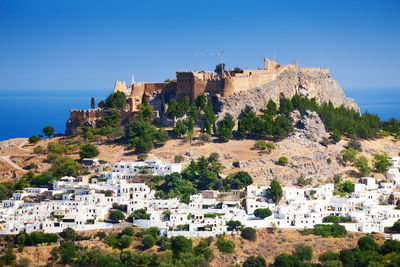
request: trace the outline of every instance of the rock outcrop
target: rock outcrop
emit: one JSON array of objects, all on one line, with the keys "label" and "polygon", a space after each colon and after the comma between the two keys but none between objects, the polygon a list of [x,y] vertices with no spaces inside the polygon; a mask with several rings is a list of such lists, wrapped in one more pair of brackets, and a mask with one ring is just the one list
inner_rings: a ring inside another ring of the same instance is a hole
[{"label": "rock outcrop", "polygon": [[237,118],[247,104],[257,110],[262,110],[270,99],[279,102],[280,93],[289,98],[297,94],[303,96],[310,98],[315,98],[320,102],[331,102],[336,106],[343,105],[359,112],[359,108],[353,99],[346,97],[341,87],[331,76],[328,69],[316,69],[301,68],[284,71],[275,80],[264,85],[240,92],[228,97],[218,97],[218,108],[219,110],[218,119],[221,119],[227,112]]},{"label": "rock outcrop", "polygon": [[300,138],[306,137],[305,138],[316,141],[320,141],[325,137],[326,139],[329,135],[326,131],[324,124],[317,113],[316,112],[307,110],[301,119],[297,121],[296,125],[297,131],[292,133]]}]

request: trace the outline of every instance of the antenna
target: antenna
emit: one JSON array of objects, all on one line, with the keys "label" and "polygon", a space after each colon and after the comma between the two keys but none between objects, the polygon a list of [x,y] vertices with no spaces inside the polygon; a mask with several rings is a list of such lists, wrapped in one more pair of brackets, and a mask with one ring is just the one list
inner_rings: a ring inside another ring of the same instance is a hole
[{"label": "antenna", "polygon": [[216,56],[221,58],[221,69],[222,67],[221,73],[222,79],[224,76],[224,72],[223,55],[223,51],[220,53],[193,53],[193,55],[200,56]]},{"label": "antenna", "polygon": [[273,57],[273,61],[277,62],[276,61],[276,52],[274,47]]}]

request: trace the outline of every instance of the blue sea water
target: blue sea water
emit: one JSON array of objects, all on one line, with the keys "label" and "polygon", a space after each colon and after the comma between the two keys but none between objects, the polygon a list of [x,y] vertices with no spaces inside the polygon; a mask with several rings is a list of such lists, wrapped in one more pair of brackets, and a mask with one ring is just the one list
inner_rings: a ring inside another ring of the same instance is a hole
[{"label": "blue sea water", "polygon": [[[69,117],[69,109],[86,109],[90,107],[90,101],[91,97],[95,97],[96,103],[107,96],[110,92],[110,89],[89,90],[0,90],[0,141],[12,138],[21,137],[28,137],[34,134],[41,134],[44,126],[49,125],[54,126],[56,133],[64,133],[66,122]],[[367,89],[355,88],[344,89],[347,96],[352,98],[358,103],[363,113],[367,110],[371,113],[378,114],[383,119],[387,119],[393,117],[400,119],[400,88],[369,88]]]},{"label": "blue sea water", "polygon": [[343,88],[344,91],[347,97],[353,98],[359,106],[362,113],[367,111],[370,113],[379,115],[382,120],[386,120],[393,117],[400,120],[400,88],[348,88],[350,89]]},{"label": "blue sea water", "polygon": [[55,128],[55,133],[64,133],[69,114],[70,109],[85,109],[90,108],[90,103],[91,97],[95,97],[96,103],[107,96],[110,92],[110,89],[106,90],[14,90],[4,90],[0,89],[0,141],[12,138],[23,137],[28,137],[34,134],[42,134],[42,130],[44,126],[49,125]]}]

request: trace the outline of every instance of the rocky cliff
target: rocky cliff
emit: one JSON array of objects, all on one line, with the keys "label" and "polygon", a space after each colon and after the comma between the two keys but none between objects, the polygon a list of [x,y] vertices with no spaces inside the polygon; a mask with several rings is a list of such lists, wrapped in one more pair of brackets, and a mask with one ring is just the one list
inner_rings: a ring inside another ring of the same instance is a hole
[{"label": "rocky cliff", "polygon": [[315,97],[321,102],[327,102],[331,101],[335,106],[343,105],[359,112],[359,108],[353,99],[346,97],[341,87],[331,76],[328,69],[315,68],[315,69],[305,68],[287,70],[280,74],[275,80],[264,85],[240,92],[228,97],[218,97],[218,107],[219,111],[218,118],[222,118],[226,112],[237,118],[247,104],[256,110],[260,110],[264,108],[268,101],[271,99],[278,103],[281,92],[286,97],[291,97],[296,94],[311,98]]}]

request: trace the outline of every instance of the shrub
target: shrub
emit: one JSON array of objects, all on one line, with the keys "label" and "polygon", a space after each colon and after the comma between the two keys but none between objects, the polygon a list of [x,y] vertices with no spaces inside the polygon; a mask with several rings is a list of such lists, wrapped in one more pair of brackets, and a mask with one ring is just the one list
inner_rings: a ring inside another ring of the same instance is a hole
[{"label": "shrub", "polygon": [[278,160],[278,164],[284,166],[288,165],[289,161],[287,157],[285,156],[281,156]]},{"label": "shrub", "polygon": [[181,155],[176,155],[174,158],[174,162],[176,163],[180,163],[184,161],[184,157]]},{"label": "shrub", "polygon": [[33,136],[29,137],[28,141],[30,142],[28,143],[35,144],[42,139],[36,135],[31,135]]},{"label": "shrub", "polygon": [[111,210],[113,211],[110,211],[109,215],[109,219],[113,221],[120,222],[118,221],[123,220],[125,219],[125,215],[120,211],[116,210]]},{"label": "shrub", "polygon": [[155,244],[155,240],[153,236],[149,234],[145,234],[147,235],[144,235],[142,239],[142,243],[145,249],[148,249],[154,246]]},{"label": "shrub", "polygon": [[275,259],[274,264],[273,266],[277,267],[298,266],[303,266],[303,264],[296,256],[283,253],[283,254],[278,255]]},{"label": "shrub", "polygon": [[86,144],[82,146],[79,153],[81,159],[88,158],[93,158],[99,155],[99,151],[98,151],[97,147],[91,144]]},{"label": "shrub", "polygon": [[254,256],[248,257],[243,263],[243,267],[267,267],[265,259],[260,255],[256,256],[258,257]]},{"label": "shrub", "polygon": [[129,216],[137,220],[138,219],[146,219],[146,220],[150,219],[150,214],[147,214],[146,210],[144,209],[140,209],[136,210]]},{"label": "shrub", "polygon": [[298,245],[294,254],[296,257],[302,261],[310,261],[312,258],[312,252],[313,252],[311,247],[301,244],[299,245]]},{"label": "shrub", "polygon": [[259,218],[263,219],[272,215],[272,213],[270,209],[266,208],[259,208],[254,211],[254,215]]},{"label": "shrub", "polygon": [[375,154],[374,157],[374,161],[373,163],[374,167],[378,172],[383,173],[387,171],[391,165],[388,155],[385,153],[381,153],[383,154]]},{"label": "shrub", "polygon": [[339,131],[335,129],[332,133],[331,136],[332,140],[336,143],[340,141],[342,139],[342,135],[341,135],[340,131]]},{"label": "shrub", "polygon": [[45,151],[44,150],[41,146],[36,146],[35,148],[34,146],[33,152],[36,154],[44,154]]},{"label": "shrub", "polygon": [[378,247],[378,245],[372,237],[368,236],[362,236],[358,241],[358,246],[360,250],[365,251],[376,251]]},{"label": "shrub", "polygon": [[121,233],[124,235],[133,236],[135,234],[135,230],[132,226],[128,226],[124,228]]},{"label": "shrub", "polygon": [[357,167],[361,175],[365,176],[370,174],[371,170],[368,163],[368,159],[364,156],[360,156],[354,163],[355,167]]},{"label": "shrub", "polygon": [[335,253],[331,251],[328,251],[324,253],[319,256],[319,260],[322,262],[338,260],[340,259],[340,257],[338,253]]},{"label": "shrub", "polygon": [[182,236],[176,236],[171,239],[171,248],[173,252],[174,256],[179,256],[179,254],[189,252],[192,250],[192,240]]},{"label": "shrub", "polygon": [[148,158],[148,154],[146,153],[142,153],[138,155],[137,158],[139,161],[144,161]]},{"label": "shrub", "polygon": [[348,163],[347,162],[351,163],[355,162],[358,151],[352,148],[348,148],[346,149],[341,151],[342,159],[344,163]]},{"label": "shrub", "polygon": [[342,237],[347,235],[347,232],[344,226],[342,226],[336,223],[332,224],[325,225],[319,224],[318,224],[314,226],[314,228],[313,232],[315,235],[319,235],[323,237],[330,237],[328,236],[337,237]]},{"label": "shrub", "polygon": [[132,236],[126,235],[122,235],[120,238],[119,243],[118,241],[118,246],[121,250],[125,248],[127,248],[131,245],[133,238]]},{"label": "shrub", "polygon": [[257,237],[257,235],[256,230],[250,227],[245,227],[247,228],[242,229],[241,233],[241,237],[250,241],[255,241]]},{"label": "shrub", "polygon": [[217,246],[219,250],[220,251],[224,253],[228,253],[229,254],[233,252],[235,247],[235,245],[232,241],[224,239],[226,238],[222,236],[217,241]]},{"label": "shrub", "polygon": [[265,150],[267,148],[267,144],[266,141],[262,140],[257,140],[255,144],[254,145],[255,148],[261,150]]},{"label": "shrub", "polygon": [[242,225],[240,221],[235,220],[231,220],[227,222],[227,226],[228,226],[234,230],[236,230],[240,228],[241,226]]}]

